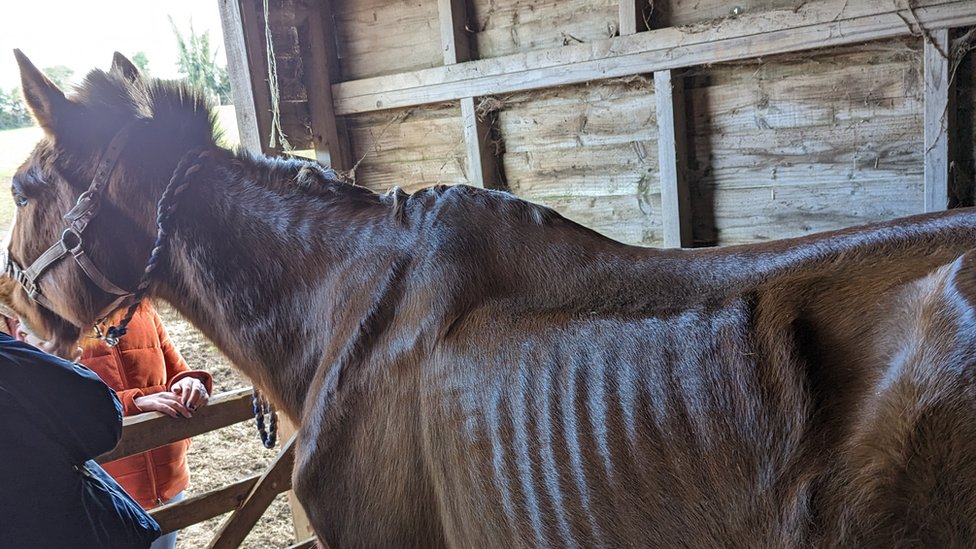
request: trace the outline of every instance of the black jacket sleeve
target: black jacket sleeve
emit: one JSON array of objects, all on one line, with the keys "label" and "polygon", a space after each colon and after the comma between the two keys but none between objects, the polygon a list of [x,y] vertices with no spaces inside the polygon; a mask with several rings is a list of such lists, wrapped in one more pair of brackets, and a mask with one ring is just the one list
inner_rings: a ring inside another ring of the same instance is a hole
[{"label": "black jacket sleeve", "polygon": [[114,448],[121,436],[122,422],[122,406],[113,392],[90,370],[79,364],[69,362],[39,350],[0,332],[0,398],[20,405],[35,420],[38,430],[62,444],[75,464],[98,456]]}]

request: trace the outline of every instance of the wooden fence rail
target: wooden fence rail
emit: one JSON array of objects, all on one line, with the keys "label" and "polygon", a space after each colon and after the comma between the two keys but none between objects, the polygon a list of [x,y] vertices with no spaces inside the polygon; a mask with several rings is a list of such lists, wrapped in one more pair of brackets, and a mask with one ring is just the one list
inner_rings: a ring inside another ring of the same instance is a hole
[{"label": "wooden fence rail", "polygon": [[[276,458],[264,473],[248,477],[226,486],[151,510],[150,513],[159,524],[164,534],[231,512],[207,547],[212,548],[229,549],[238,547],[277,495],[291,489],[291,472],[293,467],[295,435],[285,442]],[[244,388],[213,396],[207,406],[196,411],[191,419],[173,418],[157,412],[150,412],[124,418],[122,438],[116,448],[96,459],[101,463],[140,453],[156,447],[252,419],[252,388]],[[313,547],[312,539],[299,542],[295,547]]]}]

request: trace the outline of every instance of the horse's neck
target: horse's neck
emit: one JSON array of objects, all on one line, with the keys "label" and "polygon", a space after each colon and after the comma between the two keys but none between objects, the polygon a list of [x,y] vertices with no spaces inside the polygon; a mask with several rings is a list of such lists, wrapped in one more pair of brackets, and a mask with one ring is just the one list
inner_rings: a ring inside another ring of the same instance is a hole
[{"label": "horse's neck", "polygon": [[[368,279],[361,272],[383,268],[383,258],[364,243],[362,234],[376,234],[382,227],[380,216],[369,215],[369,205],[357,204],[355,220],[345,214],[342,187],[327,198],[311,193],[304,195],[289,181],[267,182],[260,178],[282,176],[282,172],[247,163],[260,161],[239,159],[210,168],[201,181],[195,182],[180,202],[169,249],[169,267],[157,291],[191,321],[257,385],[266,391],[293,419],[297,419],[308,387],[327,352],[328,344],[337,328],[336,316],[365,314],[344,302],[346,295],[371,291],[355,282]],[[374,231],[361,230],[374,222]],[[352,276],[353,262],[360,276]]]}]

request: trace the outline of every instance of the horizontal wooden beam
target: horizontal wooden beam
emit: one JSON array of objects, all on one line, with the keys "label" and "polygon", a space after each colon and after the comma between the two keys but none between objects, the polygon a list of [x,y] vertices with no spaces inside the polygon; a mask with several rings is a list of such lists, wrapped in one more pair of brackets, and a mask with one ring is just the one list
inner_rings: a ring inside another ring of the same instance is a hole
[{"label": "horizontal wooden beam", "polygon": [[193,418],[173,418],[157,412],[150,412],[124,418],[122,438],[117,446],[111,451],[97,458],[98,463],[103,463],[142,452],[166,444],[218,429],[244,421],[252,417],[252,388],[245,388],[219,394],[210,399],[210,403],[194,412]]},{"label": "horizontal wooden beam", "polygon": [[215,517],[238,508],[244,501],[262,476],[257,474],[212,491],[185,499],[173,504],[166,505],[152,509],[148,512],[159,524],[164,535]]},{"label": "horizontal wooden beam", "polygon": [[431,68],[411,72],[337,83],[332,88],[336,115],[344,115],[447,101],[468,97],[509,93],[700,65],[738,60],[882,39],[918,32],[917,25],[931,29],[976,25],[973,0],[913,0],[914,9],[898,9],[891,0],[824,0],[805,3],[801,7],[746,14],[714,24],[667,28],[585,43]]}]

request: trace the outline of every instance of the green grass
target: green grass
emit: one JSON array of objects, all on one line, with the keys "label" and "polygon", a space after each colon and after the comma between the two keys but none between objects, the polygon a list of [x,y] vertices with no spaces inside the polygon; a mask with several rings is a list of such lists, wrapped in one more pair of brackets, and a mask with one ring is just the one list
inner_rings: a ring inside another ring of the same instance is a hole
[{"label": "green grass", "polygon": [[[27,158],[34,147],[43,137],[43,131],[38,126],[18,129],[0,131],[0,233],[4,232],[13,219],[14,205],[8,189],[13,175],[17,169]],[[239,135],[233,106],[220,106],[217,113],[217,125],[223,132],[223,137],[220,144],[226,147],[236,147],[239,142]]]}]

